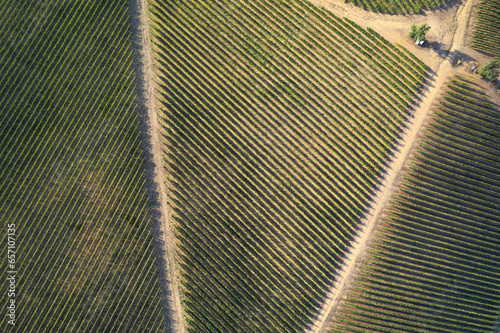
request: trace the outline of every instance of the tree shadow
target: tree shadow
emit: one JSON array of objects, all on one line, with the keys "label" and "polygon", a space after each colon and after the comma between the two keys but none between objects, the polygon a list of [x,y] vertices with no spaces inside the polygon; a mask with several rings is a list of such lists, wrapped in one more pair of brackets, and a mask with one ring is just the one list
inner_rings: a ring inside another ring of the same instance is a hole
[{"label": "tree shadow", "polygon": [[446,49],[446,44],[436,41],[431,41],[433,42],[426,41],[421,47],[426,49],[433,50],[440,58],[445,59],[449,54],[449,49]]},{"label": "tree shadow", "polygon": [[476,60],[469,55],[458,50],[454,50],[456,51],[449,52],[448,57],[448,61],[454,66],[458,64],[460,60],[461,63],[466,63]]}]

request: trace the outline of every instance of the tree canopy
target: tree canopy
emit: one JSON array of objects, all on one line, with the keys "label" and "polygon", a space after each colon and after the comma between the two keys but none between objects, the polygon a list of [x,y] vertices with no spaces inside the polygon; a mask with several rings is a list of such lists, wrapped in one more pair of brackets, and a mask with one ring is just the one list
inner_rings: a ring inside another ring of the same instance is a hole
[{"label": "tree canopy", "polygon": [[493,82],[494,81],[499,77],[500,71],[500,57],[495,57],[495,58],[485,65],[480,68],[479,70],[479,74],[489,80]]},{"label": "tree canopy", "polygon": [[426,23],[422,24],[422,25],[417,27],[415,23],[413,23],[411,27],[411,29],[409,33],[409,36],[417,40],[418,41],[425,41],[427,32],[429,31],[431,27]]}]

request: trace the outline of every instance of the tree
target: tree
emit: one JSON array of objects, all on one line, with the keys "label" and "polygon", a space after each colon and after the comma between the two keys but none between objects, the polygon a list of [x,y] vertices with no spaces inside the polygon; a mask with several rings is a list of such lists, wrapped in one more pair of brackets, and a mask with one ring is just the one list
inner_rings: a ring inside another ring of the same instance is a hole
[{"label": "tree", "polygon": [[418,41],[425,41],[427,32],[429,31],[431,27],[426,23],[425,23],[418,27],[417,27],[414,22],[411,27],[411,29],[409,33],[409,36],[417,40]]},{"label": "tree", "polygon": [[499,77],[500,71],[500,57],[495,57],[495,58],[485,65],[480,68],[479,70],[479,74],[489,80],[493,82]]}]

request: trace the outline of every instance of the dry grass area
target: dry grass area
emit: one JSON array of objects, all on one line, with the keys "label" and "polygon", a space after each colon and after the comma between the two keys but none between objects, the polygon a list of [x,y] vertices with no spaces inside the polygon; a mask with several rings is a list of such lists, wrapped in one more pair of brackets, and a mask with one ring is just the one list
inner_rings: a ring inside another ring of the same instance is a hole
[{"label": "dry grass area", "polygon": [[[311,0],[312,3],[331,11],[337,15],[349,18],[364,27],[371,27],[391,42],[401,44],[429,66],[434,72],[438,71],[440,64],[445,60],[455,62],[458,58],[463,57],[465,61],[476,61],[482,63],[491,58],[475,50],[470,47],[475,13],[480,0],[472,0],[456,2],[445,8],[440,8],[426,12],[422,15],[392,15],[367,12],[351,4],[338,0]],[[413,22],[419,25],[425,23],[432,27],[427,36],[429,43],[424,47],[416,47],[408,36],[409,27]]]},{"label": "dry grass area", "polygon": [[135,64],[137,71],[137,81],[139,93],[139,106],[141,110],[141,132],[143,143],[142,147],[145,153],[145,167],[148,190],[152,207],[150,212],[156,225],[156,239],[160,256],[160,261],[163,266],[162,275],[165,313],[168,317],[167,324],[169,331],[181,333],[185,332],[184,322],[179,294],[178,282],[178,270],[176,266],[177,259],[175,255],[175,241],[172,230],[171,209],[169,203],[167,186],[165,182],[163,150],[165,143],[158,106],[158,97],[156,93],[157,85],[152,54],[153,50],[149,11],[149,0],[128,0],[131,8],[131,18],[133,45],[140,61]]}]

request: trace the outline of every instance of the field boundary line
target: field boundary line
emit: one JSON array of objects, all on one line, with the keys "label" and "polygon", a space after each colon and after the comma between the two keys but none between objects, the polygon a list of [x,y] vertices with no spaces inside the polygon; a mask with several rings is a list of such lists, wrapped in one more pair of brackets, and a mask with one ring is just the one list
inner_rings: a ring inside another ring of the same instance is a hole
[{"label": "field boundary line", "polygon": [[[337,309],[344,298],[361,263],[367,250],[373,239],[375,229],[386,206],[400,178],[401,173],[409,159],[410,154],[429,115],[430,107],[437,96],[442,84],[448,76],[447,73],[451,67],[447,62],[443,62],[438,73],[434,77],[439,78],[416,109],[402,134],[402,138],[396,142],[396,149],[392,152],[393,156],[389,162],[389,167],[383,170],[386,174],[385,179],[379,179],[383,184],[376,189],[376,194],[371,203],[371,207],[364,217],[359,222],[360,230],[354,237],[347,250],[337,276],[335,283],[327,294],[326,301],[314,322],[306,332],[327,332],[327,325],[334,316]],[[425,82],[429,82],[430,76],[428,75]],[[421,92],[418,96],[422,96]]]},{"label": "field boundary line", "polygon": [[175,255],[176,251],[173,224],[171,217],[171,209],[168,204],[166,177],[164,169],[164,141],[157,102],[156,90],[157,86],[154,69],[154,60],[152,54],[152,38],[149,15],[149,0],[128,0],[129,4],[134,55],[134,63],[137,75],[136,79],[138,95],[139,114],[142,146],[144,153],[146,181],[151,204],[150,210],[155,238],[159,272],[161,281],[163,304],[166,321],[165,325],[168,332],[182,333],[186,332],[178,285],[178,274]]}]

